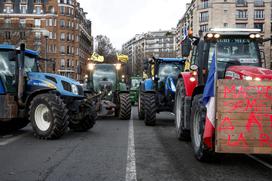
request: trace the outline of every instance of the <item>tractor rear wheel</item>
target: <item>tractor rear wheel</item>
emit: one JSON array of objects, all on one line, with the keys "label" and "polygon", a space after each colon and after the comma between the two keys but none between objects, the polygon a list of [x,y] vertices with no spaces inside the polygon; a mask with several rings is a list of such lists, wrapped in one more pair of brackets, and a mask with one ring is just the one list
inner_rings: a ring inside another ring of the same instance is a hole
[{"label": "tractor rear wheel", "polygon": [[30,105],[30,109],[29,114],[32,127],[34,131],[34,135],[38,138],[43,139],[56,139],[61,137],[65,132],[67,128],[69,122],[68,110],[62,99],[58,96],[52,93],[47,93],[49,94],[42,94],[35,97],[32,101]]},{"label": "tractor rear wheel", "polygon": [[200,99],[202,98],[202,94],[198,94],[200,95],[196,95],[193,99],[191,110],[191,134],[192,144],[195,156],[197,160],[202,161],[211,161],[213,157],[213,152],[207,149],[204,144],[203,141],[203,136],[205,124],[206,110],[205,106],[200,103]]},{"label": "tractor rear wheel", "polygon": [[124,120],[129,120],[131,116],[131,103],[130,98],[128,93],[121,93],[119,96],[120,102],[119,115],[119,119]]},{"label": "tractor rear wheel", "polygon": [[155,126],[156,122],[156,95],[153,93],[146,93],[144,97],[145,109],[144,108],[145,112],[145,116],[144,121],[145,119],[145,125],[148,126]]},{"label": "tractor rear wheel", "polygon": [[142,92],[140,92],[138,98],[138,116],[139,120],[144,120],[145,116],[144,107],[144,93]]},{"label": "tractor rear wheel", "polygon": [[184,124],[186,117],[185,112],[186,114],[185,107],[185,91],[184,84],[182,79],[179,79],[177,85],[177,91],[175,97],[175,111],[174,109],[175,115],[175,123],[177,136],[179,140],[184,140],[188,141],[190,138],[190,134],[189,130],[185,130],[184,128]]},{"label": "tractor rear wheel", "polygon": [[77,132],[82,132],[87,131],[93,127],[95,125],[96,121],[97,114],[95,108],[95,106],[92,107],[92,108],[88,110],[89,112],[89,114],[82,119],[80,120],[75,120],[71,119],[71,121],[69,123],[69,128]]}]

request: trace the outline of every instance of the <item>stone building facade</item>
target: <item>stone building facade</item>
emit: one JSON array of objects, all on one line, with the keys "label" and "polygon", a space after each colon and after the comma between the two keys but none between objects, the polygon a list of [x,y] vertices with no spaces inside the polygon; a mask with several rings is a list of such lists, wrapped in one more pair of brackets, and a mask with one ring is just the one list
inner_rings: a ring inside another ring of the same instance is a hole
[{"label": "stone building facade", "polygon": [[175,51],[176,46],[175,41],[176,43],[175,37],[176,39],[176,33],[175,29],[170,29],[172,30],[166,30],[154,31],[146,33],[140,34],[135,35],[132,39],[125,43],[122,47],[123,52],[129,56],[129,69],[133,76],[134,75],[141,75],[143,70],[143,64],[144,60],[148,59],[154,56],[155,57],[176,57],[176,49]]},{"label": "stone building facade", "polygon": [[[205,32],[212,28],[257,28],[262,30],[262,34],[264,38],[270,38],[272,34],[272,0],[192,0],[191,4],[188,4],[186,12],[183,16],[179,21],[177,25],[177,55],[181,57],[181,42],[184,37],[184,32],[189,30],[189,29],[193,30],[194,35],[198,35],[199,29]],[[266,62],[267,62],[266,67],[271,67],[271,61],[272,53],[271,42],[267,42],[262,45],[261,49],[265,52]]]},{"label": "stone building facade", "polygon": [[14,44],[18,45],[22,42],[26,43],[27,48],[39,51],[42,58],[48,59],[52,61],[46,63],[47,67],[42,70],[56,73],[79,80],[83,80],[88,57],[90,56],[93,51],[92,22],[86,18],[86,12],[81,8],[79,3],[75,0],[0,0],[0,43]]}]

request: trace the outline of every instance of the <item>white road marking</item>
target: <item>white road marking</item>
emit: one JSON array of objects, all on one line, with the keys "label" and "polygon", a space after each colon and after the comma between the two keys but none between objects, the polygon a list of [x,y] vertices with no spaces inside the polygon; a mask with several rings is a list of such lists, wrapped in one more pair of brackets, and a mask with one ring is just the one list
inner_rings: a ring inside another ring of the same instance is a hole
[{"label": "white road marking", "polygon": [[136,170],[136,164],[135,151],[134,138],[134,134],[133,119],[131,118],[129,122],[128,142],[127,160],[126,173],[126,181],[137,181]]},{"label": "white road marking", "polygon": [[269,164],[256,157],[252,155],[247,154],[247,156],[260,163],[266,167],[272,169],[272,165]]},{"label": "white road marking", "polygon": [[11,137],[3,140],[2,142],[0,138],[0,146],[4,146],[16,141],[30,134],[31,133],[26,133],[16,136]]}]

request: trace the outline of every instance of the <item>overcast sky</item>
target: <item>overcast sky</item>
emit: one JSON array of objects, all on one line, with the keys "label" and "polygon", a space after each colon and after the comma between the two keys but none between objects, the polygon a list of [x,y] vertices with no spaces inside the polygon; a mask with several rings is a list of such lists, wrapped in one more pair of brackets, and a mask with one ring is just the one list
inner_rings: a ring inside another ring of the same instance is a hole
[{"label": "overcast sky", "polygon": [[123,44],[132,38],[136,34],[150,31],[165,30],[171,29],[172,27],[176,27],[178,21],[183,15],[185,11],[186,7],[186,3],[192,2],[189,0],[78,0],[85,12],[89,12],[87,16],[92,22],[93,36],[100,34],[108,36],[113,44],[114,48],[121,49],[122,44]]}]

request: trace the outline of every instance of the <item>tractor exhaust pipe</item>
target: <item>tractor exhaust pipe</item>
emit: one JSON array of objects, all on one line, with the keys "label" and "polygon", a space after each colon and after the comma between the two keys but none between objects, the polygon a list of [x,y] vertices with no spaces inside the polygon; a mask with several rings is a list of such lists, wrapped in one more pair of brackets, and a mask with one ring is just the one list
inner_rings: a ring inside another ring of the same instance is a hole
[{"label": "tractor exhaust pipe", "polygon": [[24,74],[25,58],[25,44],[21,44],[20,47],[20,55],[18,63],[18,92],[17,90],[18,102],[19,106],[24,106],[23,99],[25,84]]}]

